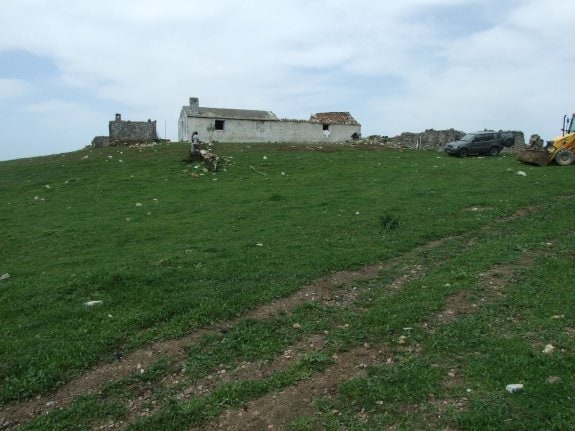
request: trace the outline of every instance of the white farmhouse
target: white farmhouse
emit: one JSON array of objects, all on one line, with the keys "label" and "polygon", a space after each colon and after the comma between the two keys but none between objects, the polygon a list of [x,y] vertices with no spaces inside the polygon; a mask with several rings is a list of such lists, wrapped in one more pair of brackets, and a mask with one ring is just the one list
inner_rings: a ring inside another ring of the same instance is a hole
[{"label": "white farmhouse", "polygon": [[199,98],[191,97],[189,106],[182,107],[178,124],[178,141],[189,141],[193,132],[197,131],[202,141],[234,143],[296,143],[301,142],[318,143],[341,142],[350,140],[361,136],[361,125],[347,112],[330,112],[313,114],[309,120],[298,120],[278,119],[274,113],[268,111],[199,107]]}]

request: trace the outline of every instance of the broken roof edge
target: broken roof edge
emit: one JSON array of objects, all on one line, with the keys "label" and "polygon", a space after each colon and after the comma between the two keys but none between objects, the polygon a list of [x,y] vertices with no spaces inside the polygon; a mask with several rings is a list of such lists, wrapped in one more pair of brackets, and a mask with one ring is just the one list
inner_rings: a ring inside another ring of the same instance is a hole
[{"label": "broken roof edge", "polygon": [[349,125],[360,126],[360,123],[348,112],[340,111],[342,112],[324,112],[313,114],[310,117],[309,121],[313,123],[333,124],[342,125]]}]

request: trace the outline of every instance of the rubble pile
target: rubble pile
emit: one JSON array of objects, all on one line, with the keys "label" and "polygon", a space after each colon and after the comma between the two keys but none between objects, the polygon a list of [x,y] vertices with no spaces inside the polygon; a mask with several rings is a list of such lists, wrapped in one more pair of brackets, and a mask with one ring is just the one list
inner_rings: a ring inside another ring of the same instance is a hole
[{"label": "rubble pile", "polygon": [[464,136],[464,132],[458,131],[453,129],[438,131],[429,129],[424,132],[419,133],[405,132],[400,135],[393,137],[378,135],[372,135],[365,138],[356,139],[352,142],[356,145],[379,145],[387,148],[400,149],[442,149],[446,143],[457,140]]},{"label": "rubble pile", "polygon": [[106,136],[96,136],[92,141],[90,147],[93,148],[100,148],[112,146],[144,147],[149,147],[169,142],[169,140],[163,139],[146,140],[132,139],[112,139]]}]

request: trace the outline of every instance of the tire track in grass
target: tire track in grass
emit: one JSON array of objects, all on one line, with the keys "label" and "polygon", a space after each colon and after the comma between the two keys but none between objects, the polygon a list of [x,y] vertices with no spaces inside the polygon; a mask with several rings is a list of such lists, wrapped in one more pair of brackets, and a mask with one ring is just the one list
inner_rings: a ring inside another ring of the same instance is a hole
[{"label": "tire track in grass", "polygon": [[[227,429],[232,430],[272,429],[286,425],[309,409],[314,398],[328,394],[336,395],[338,385],[351,378],[363,375],[368,366],[384,362],[390,365],[397,361],[387,353],[387,348],[372,348],[367,342],[360,346],[340,354],[330,356],[335,364],[327,369],[278,392],[273,392],[248,402],[238,409],[229,409],[224,411],[221,416],[211,423],[206,424],[200,429]],[[248,370],[236,371],[245,367],[241,364],[231,373],[217,372],[197,382],[182,392],[183,396],[177,397],[180,402],[195,397],[206,397],[221,385],[228,383],[235,383],[264,379],[276,373],[284,371],[308,353],[332,354],[324,349],[325,337],[319,333],[291,347],[269,364],[249,364]],[[425,272],[423,265],[415,263],[405,267],[401,259],[392,259],[385,267],[392,267],[392,262],[402,264],[400,275],[385,286],[391,291],[399,290],[412,281],[423,276]],[[337,305],[327,296],[323,298],[322,303],[327,306],[354,306],[359,291],[353,287],[339,292]],[[337,277],[329,277],[333,285],[341,285],[342,278],[339,273]],[[435,247],[440,245],[444,241],[436,241],[423,247]],[[349,283],[359,280],[355,277],[345,279]],[[131,419],[137,418],[138,414],[132,411]],[[123,429],[125,425],[107,429]],[[401,343],[396,350],[405,350]],[[141,419],[149,414],[139,414]],[[328,279],[324,279],[320,284],[325,283]],[[292,352],[298,352],[293,357]]]},{"label": "tire track in grass", "polygon": [[340,384],[350,379],[365,375],[368,366],[378,363],[392,363],[392,359],[385,349],[374,349],[366,344],[360,347],[333,357],[335,364],[324,371],[298,383],[278,392],[273,392],[248,402],[238,409],[228,409],[213,422],[199,428],[192,428],[192,431],[212,431],[219,430],[238,431],[269,430],[283,430],[298,417],[314,414],[314,399],[320,397],[331,399],[337,395],[337,389]]},{"label": "tire track in grass", "polygon": [[[228,409],[213,422],[199,428],[193,428],[192,431],[212,431],[224,429],[231,431],[236,431],[260,429],[265,430],[285,430],[297,417],[314,415],[313,399],[318,397],[333,398],[337,393],[339,385],[348,380],[364,376],[366,368],[373,365],[382,365],[393,366],[397,361],[393,356],[406,349],[414,353],[418,349],[402,345],[400,340],[398,345],[391,348],[372,348],[366,344],[342,354],[335,365],[307,380],[299,382],[278,393],[271,393],[247,403],[240,409]],[[512,281],[517,269],[526,267],[534,257],[525,254],[516,265],[498,265],[480,274],[480,284],[485,293],[480,300],[480,305],[485,305],[502,295],[505,287]],[[433,319],[434,324],[449,324],[453,318],[475,312],[479,306],[469,300],[466,292],[458,292],[445,300],[446,308]],[[423,276],[426,269],[421,265],[415,264],[385,287],[391,290],[401,289],[408,283]],[[438,401],[434,403],[440,412],[454,406],[458,409],[466,408],[466,398],[456,400]],[[537,208],[530,207],[519,210],[504,220],[509,221],[532,214]],[[426,245],[420,248],[431,248],[441,246],[449,237]],[[427,328],[430,324],[423,319],[422,324],[432,334],[432,327]],[[448,376],[457,378],[456,370],[450,370]],[[476,242],[472,240],[467,243],[467,249],[475,246]]]},{"label": "tire track in grass", "polygon": [[[480,293],[479,297],[473,300],[469,291],[458,291],[445,299],[445,308],[438,313],[422,321],[422,326],[425,330],[428,337],[432,337],[437,328],[451,324],[457,320],[478,312],[481,308],[489,305],[505,296],[505,290],[508,285],[514,282],[517,271],[529,268],[540,253],[536,251],[527,251],[522,255],[517,263],[496,265],[479,274],[477,289],[474,294]],[[451,429],[450,427],[445,428],[445,423],[438,423],[432,425],[448,411],[462,411],[467,408],[469,401],[469,396],[450,396],[445,399],[440,398],[428,400],[430,408],[420,405],[406,404],[401,408],[405,411],[429,411],[425,415],[426,425],[433,429]],[[457,367],[450,367],[446,372],[441,384],[448,391],[452,388],[465,387],[462,370]]]},{"label": "tire track in grass", "polygon": [[[118,361],[106,363],[91,369],[47,395],[39,395],[29,400],[4,406],[0,410],[0,430],[6,430],[30,421],[57,408],[67,407],[77,396],[97,393],[104,385],[132,375],[148,368],[160,357],[168,356],[175,363],[184,362],[186,357],[185,347],[195,343],[202,337],[229,329],[242,319],[247,318],[264,319],[280,312],[292,309],[296,306],[309,301],[320,301],[325,302],[341,300],[334,297],[334,287],[376,277],[381,270],[388,269],[402,260],[399,256],[386,262],[367,266],[356,271],[340,271],[301,288],[289,297],[279,299],[247,312],[242,316],[232,320],[196,330],[189,335],[181,338],[152,343],[145,347],[129,353]],[[437,247],[458,237],[449,236],[417,247],[407,254]],[[532,207],[516,211],[513,215],[501,220],[507,222],[528,215],[538,208]],[[344,301],[350,304],[356,300],[357,293],[345,297]],[[406,280],[396,280],[396,284],[400,285]]]},{"label": "tire track in grass", "polygon": [[[103,364],[86,372],[47,395],[39,395],[32,399],[18,403],[6,405],[0,409],[0,430],[9,429],[27,422],[54,409],[67,406],[78,396],[96,393],[104,384],[116,381],[147,369],[159,358],[167,356],[173,362],[184,362],[186,358],[185,348],[205,336],[227,330],[244,318],[264,319],[295,307],[307,301],[341,302],[341,298],[335,298],[335,287],[356,281],[375,277],[387,265],[375,264],[353,271],[340,271],[319,280],[300,289],[290,296],[260,306],[235,319],[196,330],[189,335],[181,338],[152,343],[144,348],[128,353],[120,360]],[[354,302],[353,294],[343,301]]]},{"label": "tire track in grass", "polygon": [[[325,346],[325,334],[315,334],[287,348],[279,355],[271,361],[259,362],[251,362],[243,361],[232,369],[222,366],[212,373],[185,386],[179,388],[179,383],[186,380],[185,372],[170,375],[159,383],[162,390],[172,390],[173,394],[172,399],[182,402],[197,397],[207,397],[215,390],[224,385],[232,383],[253,380],[261,380],[271,377],[274,373],[291,367],[311,352],[321,351]],[[111,421],[101,426],[94,427],[93,430],[121,430],[138,420],[158,413],[162,407],[156,395],[157,387],[146,387],[136,400],[131,401],[128,406],[129,410],[128,417],[119,422]],[[155,405],[153,409],[149,409],[149,405]]]},{"label": "tire track in grass", "polygon": [[[273,392],[245,403],[238,409],[227,409],[214,422],[208,423],[198,429],[204,430],[221,429],[234,430],[275,429],[279,429],[310,409],[314,398],[321,396],[331,396],[336,394],[338,385],[351,378],[363,375],[368,366],[381,363],[393,364],[395,360],[388,354],[386,348],[377,349],[371,347],[367,342],[360,346],[339,354],[333,354],[331,358],[335,364],[327,369],[278,392]],[[325,334],[316,334],[289,347],[272,361],[261,363],[241,363],[233,370],[229,372],[224,368],[196,381],[190,386],[182,390],[175,397],[180,403],[195,397],[207,397],[215,390],[225,384],[259,380],[265,379],[286,370],[310,353],[327,353],[325,342]],[[387,286],[393,290],[400,289],[406,284],[423,275],[422,265],[416,265],[412,268],[403,268],[409,275],[402,274]],[[111,423],[104,427],[94,428],[94,430],[122,430],[134,421],[157,413],[160,409],[153,412],[131,411],[128,419],[118,423]],[[357,296],[357,289],[348,289],[339,293],[339,304],[351,305]],[[334,306],[329,297],[328,302],[323,304]]]},{"label": "tire track in grass", "polygon": [[[406,346],[380,347],[365,344],[335,357],[336,364],[325,371],[276,393],[271,393],[246,403],[242,408],[228,409],[214,421],[200,428],[192,428],[192,431],[214,431],[224,429],[230,431],[271,430],[285,430],[298,417],[314,415],[315,411],[313,404],[314,399],[320,397],[331,401],[337,394],[339,385],[351,379],[366,376],[365,369],[374,365],[392,366],[397,363],[395,355],[405,349],[413,352],[417,351]],[[513,281],[516,271],[529,265],[535,257],[531,254],[524,254],[517,264],[497,265],[480,274],[479,287],[484,294],[480,299],[479,304],[471,302],[466,291],[457,292],[445,300],[446,308],[429,320],[423,320],[422,325],[431,337],[436,326],[450,324],[453,320],[475,312],[482,306],[487,305],[503,295],[505,287]],[[411,275],[401,275],[385,287],[389,289],[400,289],[406,284],[420,277],[424,271],[421,265],[415,265],[411,271],[404,271]],[[467,404],[467,398],[463,397],[458,399],[436,400],[432,403],[440,414],[449,408],[464,409]],[[455,385],[460,377],[457,370],[450,369],[444,381],[446,387]],[[370,413],[364,412],[364,417],[368,417]],[[413,404],[405,407],[414,408]]]},{"label": "tire track in grass", "polygon": [[[336,364],[325,372],[311,377],[311,384],[306,380],[297,385],[287,388],[278,395],[273,393],[246,404],[239,411],[237,418],[248,417],[253,413],[248,429],[259,429],[257,424],[260,411],[269,411],[268,407],[252,409],[250,414],[246,413],[252,405],[269,402],[273,406],[279,402],[287,406],[287,412],[283,413],[279,407],[274,409],[277,414],[273,422],[280,424],[291,417],[290,412],[297,412],[300,404],[297,400],[323,395],[325,386],[328,391],[334,391],[338,384],[350,378],[358,371],[362,372],[369,366],[381,360],[384,350],[373,350],[367,343],[360,347],[332,357]],[[174,397],[179,401],[184,401],[196,397],[205,397],[224,384],[243,382],[253,380],[262,380],[285,370],[310,353],[325,353],[325,334],[316,334],[288,348],[271,362],[257,363],[242,363],[229,372],[223,367],[219,370],[195,382]],[[323,305],[330,307],[336,306],[345,307],[353,306],[360,292],[357,288],[350,288],[334,292],[332,288],[363,279],[375,278],[381,266],[365,267],[361,273],[370,277],[359,277],[350,273],[337,273],[313,285],[320,289],[313,292],[300,292],[296,295],[308,301],[312,300],[321,301]],[[401,289],[407,283],[423,275],[423,265],[415,264],[410,267],[404,267],[401,274],[387,286],[391,290]],[[110,423],[107,427],[93,429],[122,430],[132,421],[146,417],[158,412],[159,408],[152,412],[132,409],[128,419],[120,423]],[[286,308],[281,307],[273,311],[268,307],[262,307],[249,317],[263,319],[272,317]],[[237,424],[226,423],[222,429],[236,429]],[[234,421],[235,416],[226,410],[227,421]],[[164,387],[174,387],[175,378],[171,383],[164,382]],[[148,403],[154,397],[150,388],[149,395]],[[298,391],[302,391],[301,396],[292,395]],[[302,302],[298,300],[291,308]],[[432,246],[437,246],[440,242],[434,242]],[[388,363],[392,363],[392,359],[387,358]],[[391,263],[384,267],[391,267]],[[292,398],[296,405],[291,402]]]},{"label": "tire track in grass", "polygon": [[[92,369],[61,387],[51,394],[36,397],[30,400],[6,406],[0,410],[0,429],[8,429],[18,424],[25,423],[55,408],[61,408],[70,404],[77,396],[96,393],[103,385],[129,376],[146,369],[156,361],[158,357],[167,356],[173,362],[182,362],[186,359],[185,347],[197,342],[203,336],[227,330],[244,318],[264,319],[290,309],[305,302],[320,301],[328,306],[333,303],[352,304],[357,297],[358,292],[354,291],[339,298],[334,295],[334,287],[376,277],[380,271],[402,262],[402,258],[398,257],[385,262],[367,266],[356,271],[340,271],[306,286],[288,297],[279,299],[247,312],[239,318],[226,322],[199,329],[182,338],[153,343],[146,347],[129,353],[120,361],[107,363]],[[450,236],[421,245],[409,253],[414,253],[436,248],[448,241],[459,237]],[[409,277],[404,275],[393,283],[393,287],[401,286]],[[533,211],[517,212],[514,217],[521,217]],[[413,273],[421,272],[421,267],[413,269]]]},{"label": "tire track in grass", "polygon": [[[191,428],[191,431],[213,431],[217,430],[240,431],[265,430],[285,430],[297,417],[313,415],[315,411],[314,400],[320,397],[331,399],[337,396],[339,385],[351,379],[366,376],[367,367],[378,365],[392,366],[402,359],[395,356],[407,350],[411,351],[412,347],[402,345],[401,338],[394,342],[393,349],[387,345],[375,346],[365,343],[342,353],[333,355],[332,358],[335,364],[305,380],[300,381],[278,392],[272,392],[247,402],[240,408],[227,409],[218,418],[198,428]],[[390,291],[396,291],[401,289],[409,283],[425,275],[425,266],[415,263],[410,266],[402,268],[401,275],[384,286]],[[436,247],[440,245],[445,241],[436,241],[419,248]],[[394,262],[400,262],[397,258]]]},{"label": "tire track in grass", "polygon": [[536,253],[529,252],[522,255],[518,263],[512,264],[497,265],[479,274],[479,279],[478,284],[479,290],[482,294],[478,300],[472,301],[470,297],[471,292],[463,290],[455,293],[446,299],[446,307],[439,313],[423,324],[425,328],[431,330],[438,326],[448,324],[452,321],[472,313],[481,307],[490,304],[498,298],[505,295],[504,290],[507,285],[513,281],[517,271],[523,269],[530,267],[534,259],[536,259]]}]

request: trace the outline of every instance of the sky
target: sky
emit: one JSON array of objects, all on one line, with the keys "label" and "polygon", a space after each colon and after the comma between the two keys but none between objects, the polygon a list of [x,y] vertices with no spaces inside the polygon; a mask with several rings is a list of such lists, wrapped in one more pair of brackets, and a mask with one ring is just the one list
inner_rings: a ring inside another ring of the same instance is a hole
[{"label": "sky", "polygon": [[89,145],[95,136],[108,135],[108,124],[119,112],[124,120],[141,121],[156,120],[159,137],[177,141],[177,122],[182,106],[189,104],[189,97],[198,97],[200,106],[273,111],[279,118],[306,119],[315,112],[347,111],[362,125],[362,136],[387,135],[454,128],[465,132],[487,129],[523,131],[527,140],[535,132],[547,141],[561,134],[563,116],[575,112],[571,90],[575,66],[571,30],[575,7],[574,0],[279,0],[38,0],[0,0],[0,161],[75,151]]}]

